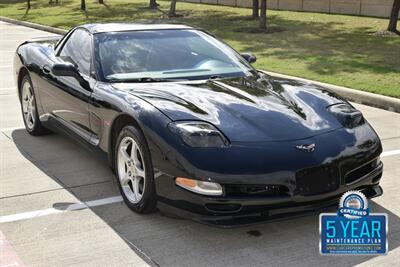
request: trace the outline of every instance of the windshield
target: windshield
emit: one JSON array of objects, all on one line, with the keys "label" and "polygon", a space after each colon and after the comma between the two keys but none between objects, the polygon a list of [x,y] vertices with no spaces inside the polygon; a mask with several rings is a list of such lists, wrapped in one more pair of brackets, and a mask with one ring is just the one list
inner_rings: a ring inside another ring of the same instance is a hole
[{"label": "windshield", "polygon": [[207,34],[197,30],[157,30],[153,31],[138,31],[95,34],[96,66],[103,81],[119,82],[141,80],[149,81],[171,79],[183,79],[187,80],[204,79],[215,77],[241,77],[251,75],[253,68],[236,52],[228,46]]}]

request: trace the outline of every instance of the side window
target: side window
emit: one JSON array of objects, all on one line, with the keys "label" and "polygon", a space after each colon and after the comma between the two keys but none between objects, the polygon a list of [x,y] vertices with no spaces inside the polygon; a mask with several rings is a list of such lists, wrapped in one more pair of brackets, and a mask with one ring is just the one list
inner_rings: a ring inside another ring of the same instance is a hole
[{"label": "side window", "polygon": [[84,30],[76,29],[72,34],[66,42],[59,55],[60,56],[65,58],[70,61],[77,66],[79,71],[85,75],[89,75],[90,71],[91,47],[91,41],[90,34]]}]

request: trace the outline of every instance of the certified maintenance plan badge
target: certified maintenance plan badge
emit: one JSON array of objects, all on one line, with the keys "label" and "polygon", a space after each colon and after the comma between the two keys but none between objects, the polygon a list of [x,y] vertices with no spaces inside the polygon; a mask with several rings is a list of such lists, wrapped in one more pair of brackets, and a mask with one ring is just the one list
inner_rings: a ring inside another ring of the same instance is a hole
[{"label": "certified maintenance plan badge", "polygon": [[340,200],[338,213],[326,213],[320,214],[320,254],[325,255],[356,254],[386,254],[388,250],[387,234],[388,230],[388,225],[387,214],[381,213],[369,213],[368,202],[365,196],[361,192],[355,191],[349,191],[343,195]]}]

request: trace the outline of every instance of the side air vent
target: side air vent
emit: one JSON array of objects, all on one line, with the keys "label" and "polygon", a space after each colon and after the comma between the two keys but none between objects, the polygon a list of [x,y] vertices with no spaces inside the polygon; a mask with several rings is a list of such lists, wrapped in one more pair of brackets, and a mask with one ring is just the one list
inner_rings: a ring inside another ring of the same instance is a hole
[{"label": "side air vent", "polygon": [[368,163],[349,172],[345,175],[345,182],[346,184],[350,184],[355,182],[360,179],[372,172],[376,167],[378,163],[377,160],[375,160],[373,161]]}]

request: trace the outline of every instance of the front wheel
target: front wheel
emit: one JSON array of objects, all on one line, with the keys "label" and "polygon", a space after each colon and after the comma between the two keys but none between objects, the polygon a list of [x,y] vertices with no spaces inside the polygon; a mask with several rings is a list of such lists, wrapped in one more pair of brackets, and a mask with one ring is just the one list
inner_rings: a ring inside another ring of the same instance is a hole
[{"label": "front wheel", "polygon": [[139,130],[132,126],[126,126],[121,131],[117,140],[115,150],[115,159],[116,173],[120,190],[126,204],[134,211],[140,213],[148,213],[156,210],[156,194],[154,180],[154,173],[150,153],[143,135]]}]

